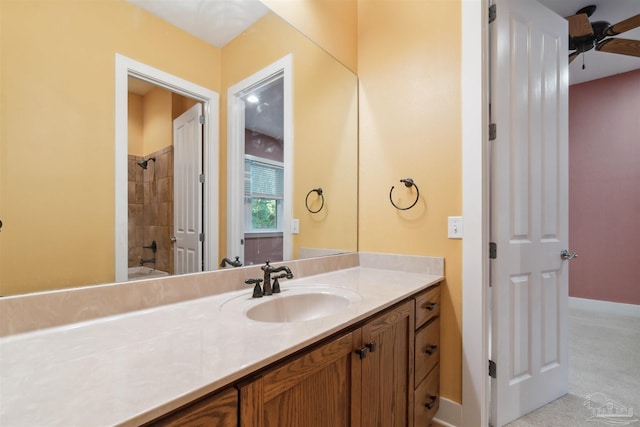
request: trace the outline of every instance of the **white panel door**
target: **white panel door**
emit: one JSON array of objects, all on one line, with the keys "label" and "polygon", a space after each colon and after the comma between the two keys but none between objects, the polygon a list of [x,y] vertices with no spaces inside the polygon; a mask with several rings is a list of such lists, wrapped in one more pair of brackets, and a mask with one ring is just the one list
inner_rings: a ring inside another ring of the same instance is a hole
[{"label": "white panel door", "polygon": [[491,26],[491,76],[492,122],[497,124],[497,139],[491,143],[491,241],[497,243],[497,259],[491,260],[492,304],[491,359],[497,363],[497,378],[491,381],[491,421],[494,426],[501,426],[567,393],[568,387],[567,330],[568,267],[559,254],[568,245],[568,97],[567,22],[533,0],[496,0],[497,18]]},{"label": "white panel door", "polygon": [[202,185],[199,178],[202,172],[202,125],[199,118],[202,114],[202,105],[198,103],[174,120],[174,142],[174,244],[174,274],[182,274],[202,271],[202,245],[199,236],[202,231]]}]

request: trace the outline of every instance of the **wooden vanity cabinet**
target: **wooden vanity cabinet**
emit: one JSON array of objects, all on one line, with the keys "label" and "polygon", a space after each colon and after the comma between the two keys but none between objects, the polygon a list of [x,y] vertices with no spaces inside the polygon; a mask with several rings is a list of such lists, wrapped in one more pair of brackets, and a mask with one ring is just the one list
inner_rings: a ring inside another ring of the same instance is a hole
[{"label": "wooden vanity cabinet", "polygon": [[439,407],[439,371],[440,349],[440,284],[426,290],[416,296],[415,317],[416,321],[415,328],[415,422],[415,427],[424,427],[432,425],[432,421]]},{"label": "wooden vanity cabinet", "polygon": [[413,359],[414,301],[410,300],[378,315],[360,327],[314,348],[264,373],[240,387],[240,427],[252,427],[303,426],[307,427],[374,426],[404,427],[413,424]]},{"label": "wooden vanity cabinet", "polygon": [[326,341],[310,347],[239,383],[208,396],[148,424],[154,426],[280,427],[285,426],[326,427],[368,427],[373,426],[396,427],[425,427],[430,425],[439,405],[440,288],[438,284],[418,294],[413,298],[398,304]]},{"label": "wooden vanity cabinet", "polygon": [[233,387],[229,387],[221,391],[197,401],[185,407],[179,409],[161,418],[146,424],[146,426],[161,427],[171,426],[174,427],[203,427],[207,426],[226,427],[238,427],[238,391]]},{"label": "wooden vanity cabinet", "polygon": [[414,301],[410,300],[376,317],[365,324],[360,330],[364,347],[369,349],[367,356],[362,360],[360,373],[361,377],[361,426],[405,427],[412,425],[413,418],[414,360]]}]

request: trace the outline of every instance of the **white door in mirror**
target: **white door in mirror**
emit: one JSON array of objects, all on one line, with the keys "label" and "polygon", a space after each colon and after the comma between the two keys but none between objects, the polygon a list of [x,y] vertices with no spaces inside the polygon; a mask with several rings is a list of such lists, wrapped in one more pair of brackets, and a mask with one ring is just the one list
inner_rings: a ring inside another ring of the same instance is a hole
[{"label": "white door in mirror", "polygon": [[463,218],[460,216],[449,216],[448,219],[448,238],[455,239],[463,239]]}]

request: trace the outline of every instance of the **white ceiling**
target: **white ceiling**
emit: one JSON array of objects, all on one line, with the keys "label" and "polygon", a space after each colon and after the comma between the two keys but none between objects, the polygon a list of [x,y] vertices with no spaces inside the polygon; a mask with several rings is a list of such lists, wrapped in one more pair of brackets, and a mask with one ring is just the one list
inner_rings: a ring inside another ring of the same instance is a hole
[{"label": "white ceiling", "polygon": [[[569,73],[570,85],[596,79],[633,70],[640,69],[640,58],[591,50],[575,59],[569,66]],[[594,5],[598,8],[590,18],[591,21],[606,21],[613,24],[640,13],[640,0],[537,0],[558,14],[564,17],[575,14],[580,9],[588,5]],[[640,40],[640,27],[619,35],[620,38]],[[585,70],[582,68],[584,56]]]},{"label": "white ceiling", "polygon": [[270,10],[258,0],[127,0],[131,3],[149,12],[216,47],[221,48],[260,18]]}]

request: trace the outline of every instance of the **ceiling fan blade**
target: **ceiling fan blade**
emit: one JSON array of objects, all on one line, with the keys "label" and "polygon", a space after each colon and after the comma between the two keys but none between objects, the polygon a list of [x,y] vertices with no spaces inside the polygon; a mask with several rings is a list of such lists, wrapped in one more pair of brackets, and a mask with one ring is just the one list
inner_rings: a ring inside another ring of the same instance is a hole
[{"label": "ceiling fan blade", "polygon": [[613,25],[612,25],[604,31],[604,36],[614,36],[620,34],[638,27],[640,27],[640,14],[628,18]]},{"label": "ceiling fan blade", "polygon": [[569,33],[570,37],[576,38],[588,36],[593,35],[593,30],[588,18],[587,14],[583,13],[573,15],[566,18],[568,22],[569,29]]},{"label": "ceiling fan blade", "polygon": [[578,57],[579,53],[580,52],[571,52],[573,53],[569,54],[569,65],[575,59]]},{"label": "ceiling fan blade", "polygon": [[640,41],[636,40],[625,39],[619,38],[612,38],[610,39],[606,39],[596,45],[596,50],[606,52],[626,55],[640,57]]}]

